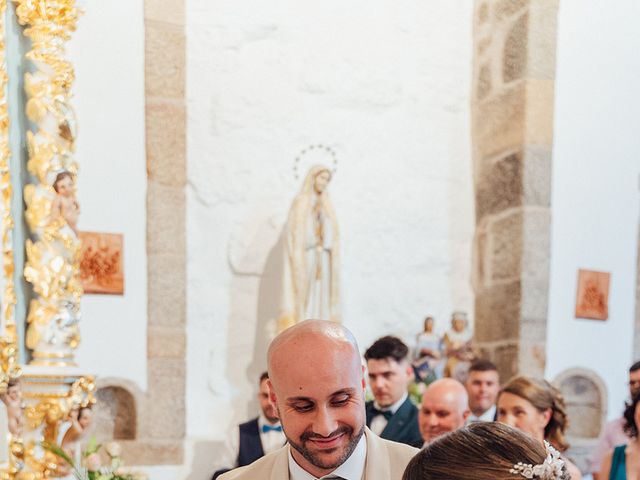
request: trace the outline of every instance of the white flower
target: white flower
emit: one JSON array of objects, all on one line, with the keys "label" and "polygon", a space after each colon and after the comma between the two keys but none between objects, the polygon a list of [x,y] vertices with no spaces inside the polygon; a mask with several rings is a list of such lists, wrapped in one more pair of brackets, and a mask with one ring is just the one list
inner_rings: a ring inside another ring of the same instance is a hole
[{"label": "white flower", "polygon": [[113,458],[120,457],[121,453],[122,453],[121,448],[121,446],[116,442],[109,442],[104,446],[105,450],[110,457]]}]

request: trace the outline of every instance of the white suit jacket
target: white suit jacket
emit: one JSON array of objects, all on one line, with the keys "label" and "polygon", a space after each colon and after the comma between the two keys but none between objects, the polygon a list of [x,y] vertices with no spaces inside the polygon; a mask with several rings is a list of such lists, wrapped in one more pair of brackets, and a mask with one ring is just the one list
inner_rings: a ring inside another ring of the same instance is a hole
[{"label": "white suit jacket", "polygon": [[[365,427],[365,434],[367,449],[364,480],[400,480],[409,461],[419,450],[404,444],[388,441],[377,436]],[[261,458],[250,465],[235,469],[219,477],[220,480],[289,480],[288,459],[289,444],[284,447]]]}]

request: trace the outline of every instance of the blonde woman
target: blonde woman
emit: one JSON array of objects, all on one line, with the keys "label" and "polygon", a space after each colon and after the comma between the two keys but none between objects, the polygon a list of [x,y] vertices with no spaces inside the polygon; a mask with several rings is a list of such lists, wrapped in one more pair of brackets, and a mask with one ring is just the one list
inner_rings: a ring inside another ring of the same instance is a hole
[{"label": "blonde woman", "polygon": [[[507,424],[528,434],[541,443],[547,441],[560,452],[566,451],[569,447],[564,435],[568,424],[564,401],[560,391],[547,381],[526,376],[518,376],[509,381],[500,391],[497,403],[498,421]],[[580,480],[582,476],[578,468],[571,462],[563,457],[572,480]]]}]

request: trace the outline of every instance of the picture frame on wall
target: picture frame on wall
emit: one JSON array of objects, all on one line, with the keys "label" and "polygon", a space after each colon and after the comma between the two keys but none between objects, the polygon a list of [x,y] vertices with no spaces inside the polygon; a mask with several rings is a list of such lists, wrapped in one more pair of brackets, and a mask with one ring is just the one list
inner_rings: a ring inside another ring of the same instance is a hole
[{"label": "picture frame on wall", "polygon": [[82,249],[80,267],[80,276],[85,293],[120,295],[124,294],[123,234],[91,232],[79,232],[79,236],[82,242]]},{"label": "picture frame on wall", "polygon": [[608,302],[611,273],[605,272],[580,269],[578,272],[577,293],[576,300],[575,317],[578,318],[600,320],[607,320],[609,312],[608,309]]}]

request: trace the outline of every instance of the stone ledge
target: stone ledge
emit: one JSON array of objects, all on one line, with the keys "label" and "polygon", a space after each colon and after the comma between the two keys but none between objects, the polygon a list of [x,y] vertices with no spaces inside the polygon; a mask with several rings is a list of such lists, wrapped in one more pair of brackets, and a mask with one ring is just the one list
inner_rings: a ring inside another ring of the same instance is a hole
[{"label": "stone ledge", "polygon": [[[123,452],[122,457],[125,465],[138,465],[142,466],[149,465],[178,465],[183,463],[184,459],[184,450],[183,441],[171,440],[167,441],[144,439],[139,440],[125,441],[119,441]],[[165,419],[162,421],[169,421],[169,419]]]}]

